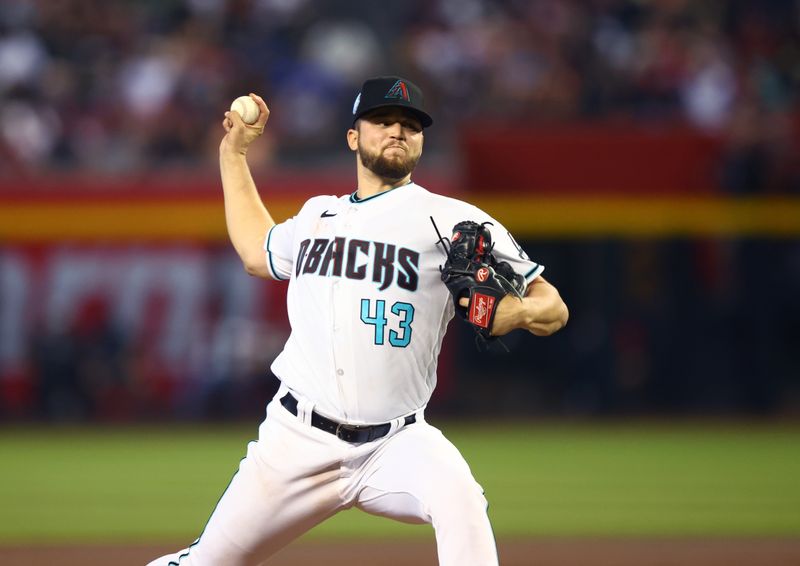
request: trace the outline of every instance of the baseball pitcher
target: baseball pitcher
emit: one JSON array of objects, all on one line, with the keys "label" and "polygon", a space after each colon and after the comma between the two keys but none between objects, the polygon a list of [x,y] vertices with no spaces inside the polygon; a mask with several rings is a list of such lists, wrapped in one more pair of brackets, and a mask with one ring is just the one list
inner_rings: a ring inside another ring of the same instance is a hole
[{"label": "baseball pitcher", "polygon": [[520,327],[543,337],[565,326],[569,313],[557,290],[541,276],[544,267],[530,259],[500,223],[469,203],[431,193],[410,179],[422,152],[425,129],[433,125],[418,86],[398,76],[367,79],[356,99],[346,141],[356,160],[357,186],[351,195],[311,197],[294,217],[277,225],[260,199],[246,160],[248,150],[266,126],[271,111],[260,97],[250,94],[260,110],[257,122],[247,126],[236,112],[226,112],[222,125],[226,133],[220,145],[220,166],[229,236],[248,274],[288,282],[287,304],[292,333],[271,368],[282,383],[238,470],[213,512],[200,537],[185,550],[155,560],[151,565],[259,565],[292,540],[341,510],[352,508],[406,522],[432,524],[441,566],[487,566],[499,564],[484,494],[458,450],[425,417],[424,411],[436,385],[437,359],[447,325],[456,313],[473,326],[484,343]]}]

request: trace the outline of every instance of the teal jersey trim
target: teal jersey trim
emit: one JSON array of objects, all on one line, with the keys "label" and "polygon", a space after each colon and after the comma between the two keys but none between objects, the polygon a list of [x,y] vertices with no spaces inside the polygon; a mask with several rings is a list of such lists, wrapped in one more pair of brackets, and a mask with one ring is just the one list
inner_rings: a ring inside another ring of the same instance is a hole
[{"label": "teal jersey trim", "polygon": [[358,204],[366,202],[389,193],[414,183],[410,181],[405,184],[395,188],[384,191],[363,199],[359,199],[356,195],[357,195],[357,190],[350,195],[349,200],[351,203]]},{"label": "teal jersey trim", "polygon": [[266,244],[269,266],[270,270],[274,276],[276,280],[281,281],[287,280],[279,276],[279,274],[276,271],[272,259],[272,253],[269,248],[269,244],[271,239],[272,232],[276,225],[273,225],[270,229],[268,233],[267,244]]},{"label": "teal jersey trim", "polygon": [[177,562],[173,560],[168,563],[168,566],[180,566],[180,561],[184,558],[188,557],[190,553],[191,548],[198,544],[200,539],[198,538],[188,547],[186,551],[179,556]]},{"label": "teal jersey trim", "polygon": [[535,267],[528,271],[524,276],[526,280],[536,272],[542,268],[541,264],[536,264]]}]

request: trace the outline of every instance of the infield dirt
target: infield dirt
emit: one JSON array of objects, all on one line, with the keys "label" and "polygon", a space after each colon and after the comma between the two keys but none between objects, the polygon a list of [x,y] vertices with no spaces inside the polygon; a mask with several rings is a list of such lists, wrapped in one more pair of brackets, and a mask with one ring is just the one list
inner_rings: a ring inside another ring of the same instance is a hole
[{"label": "infield dirt", "polygon": [[[566,538],[499,542],[501,565],[508,566],[800,566],[800,539],[660,539],[656,540],[606,539],[570,539]],[[355,563],[373,566],[437,566],[434,541],[344,542],[314,542],[292,544],[269,561],[276,566],[351,566]],[[6,566],[41,566],[57,564],[61,566],[142,565],[160,555],[176,550],[175,546],[94,546],[0,547],[0,563]]]}]

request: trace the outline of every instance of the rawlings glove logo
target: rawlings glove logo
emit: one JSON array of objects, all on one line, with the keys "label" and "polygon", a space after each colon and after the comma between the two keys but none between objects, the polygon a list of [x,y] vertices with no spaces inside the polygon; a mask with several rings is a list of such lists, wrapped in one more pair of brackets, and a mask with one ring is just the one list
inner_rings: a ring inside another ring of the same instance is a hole
[{"label": "rawlings glove logo", "polygon": [[491,296],[478,293],[476,293],[473,299],[469,320],[472,324],[484,328],[488,328],[495,302],[495,298]]}]

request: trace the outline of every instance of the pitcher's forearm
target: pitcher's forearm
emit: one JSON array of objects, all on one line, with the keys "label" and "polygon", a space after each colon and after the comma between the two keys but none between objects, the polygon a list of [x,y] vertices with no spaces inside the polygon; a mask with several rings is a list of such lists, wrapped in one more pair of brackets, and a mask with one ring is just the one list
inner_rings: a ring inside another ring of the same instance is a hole
[{"label": "pitcher's forearm", "polygon": [[538,336],[546,336],[552,334],[565,326],[569,317],[569,310],[555,287],[541,277],[531,283],[525,296],[522,301],[525,307],[526,321],[523,327]]},{"label": "pitcher's forearm", "polygon": [[492,334],[496,336],[502,336],[515,329],[525,329],[538,336],[548,336],[561,329],[566,325],[569,315],[567,307],[561,298],[556,288],[542,278],[539,278],[529,285],[526,296],[520,299],[512,295],[505,296],[499,305],[492,327]]},{"label": "pitcher's forearm", "polygon": [[254,275],[267,276],[265,253],[263,247],[264,239],[268,231],[275,223],[262,201],[258,193],[244,155],[238,153],[222,151],[220,155],[220,168],[223,188],[226,223],[230,240],[248,272]]},{"label": "pitcher's forearm", "polygon": [[561,300],[545,301],[528,298],[522,300],[528,303],[527,313],[529,313],[529,317],[523,327],[535,335],[540,336],[548,336],[556,332],[565,326],[568,319],[568,310],[565,304]]}]

